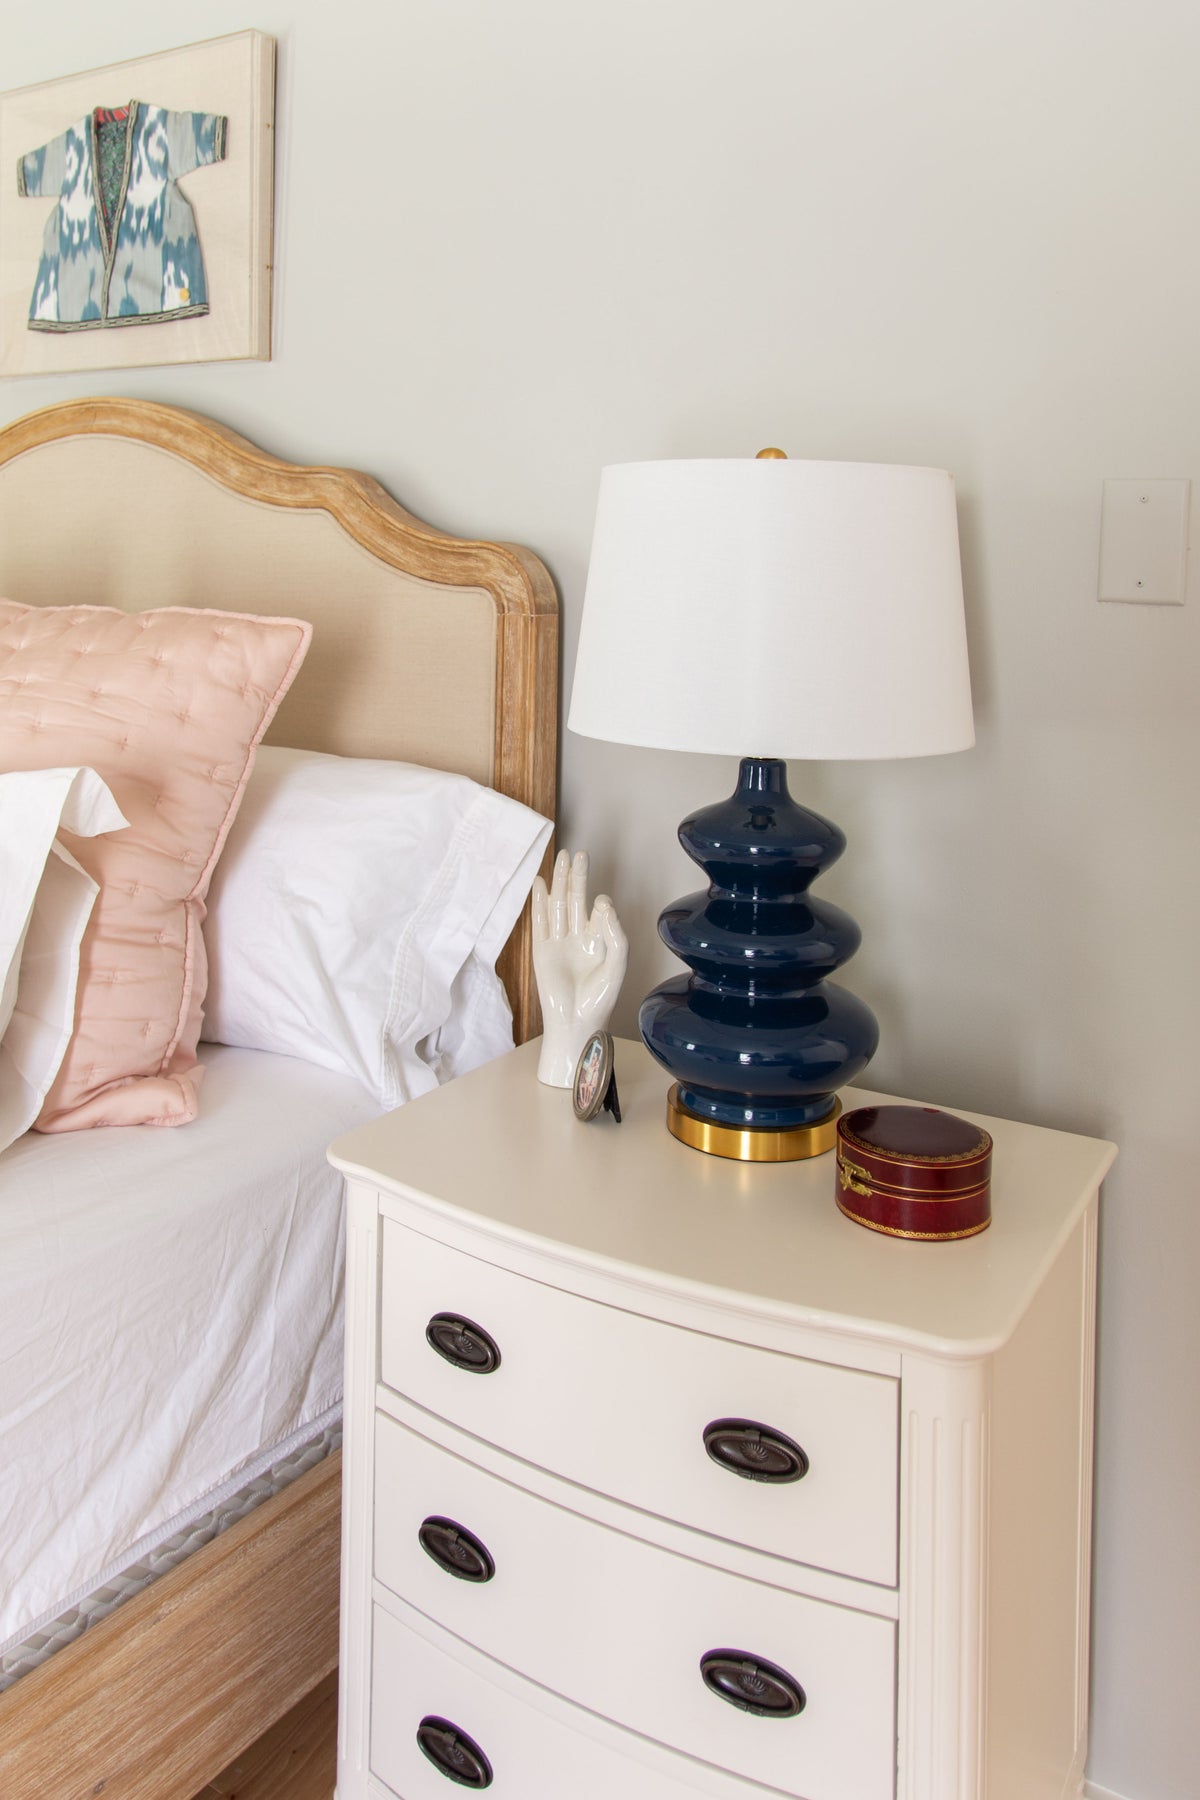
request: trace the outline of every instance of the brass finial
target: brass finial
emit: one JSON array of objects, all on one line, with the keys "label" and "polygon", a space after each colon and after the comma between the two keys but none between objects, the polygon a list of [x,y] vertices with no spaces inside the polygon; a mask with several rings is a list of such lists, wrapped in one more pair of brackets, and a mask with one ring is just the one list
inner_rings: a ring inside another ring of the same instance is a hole
[{"label": "brass finial", "polygon": [[782,449],[775,447],[768,447],[761,450],[757,453],[756,460],[761,459],[787,459],[787,453]]}]

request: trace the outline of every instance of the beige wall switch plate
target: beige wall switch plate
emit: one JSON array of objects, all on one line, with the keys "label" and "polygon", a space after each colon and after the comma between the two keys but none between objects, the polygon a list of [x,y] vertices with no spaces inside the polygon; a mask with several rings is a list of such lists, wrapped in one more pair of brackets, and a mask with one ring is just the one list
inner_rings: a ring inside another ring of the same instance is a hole
[{"label": "beige wall switch plate", "polygon": [[1105,480],[1103,487],[1098,597],[1103,600],[1183,604],[1185,597],[1190,482],[1186,479],[1132,480]]}]

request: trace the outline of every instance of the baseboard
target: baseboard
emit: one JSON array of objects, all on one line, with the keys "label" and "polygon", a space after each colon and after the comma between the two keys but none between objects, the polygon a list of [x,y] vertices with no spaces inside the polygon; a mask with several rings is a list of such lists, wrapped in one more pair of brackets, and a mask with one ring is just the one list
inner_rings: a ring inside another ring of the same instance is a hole
[{"label": "baseboard", "polygon": [[1129,1800],[1129,1797],[1120,1795],[1113,1790],[1101,1787],[1089,1781],[1085,1781],[1083,1789],[1083,1800]]}]

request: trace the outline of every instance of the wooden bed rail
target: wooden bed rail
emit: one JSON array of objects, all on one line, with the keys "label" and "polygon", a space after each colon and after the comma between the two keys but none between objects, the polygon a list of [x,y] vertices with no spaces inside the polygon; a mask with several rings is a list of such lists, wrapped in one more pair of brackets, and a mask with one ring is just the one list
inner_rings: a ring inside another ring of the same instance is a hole
[{"label": "wooden bed rail", "polygon": [[163,1576],[0,1695],[0,1795],[9,1800],[193,1800],[202,1787],[322,1680],[337,1665],[341,1468],[340,1450]]}]

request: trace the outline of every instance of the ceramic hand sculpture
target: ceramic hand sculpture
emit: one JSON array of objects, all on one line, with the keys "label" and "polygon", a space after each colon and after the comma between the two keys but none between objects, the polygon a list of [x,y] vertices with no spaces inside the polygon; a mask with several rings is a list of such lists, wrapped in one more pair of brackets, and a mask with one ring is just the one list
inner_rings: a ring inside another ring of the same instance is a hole
[{"label": "ceramic hand sculpture", "polygon": [[589,918],[587,911],[588,853],[561,851],[556,858],[550,889],[539,875],[533,886],[533,965],[542,1009],[544,1034],[537,1073],[541,1083],[570,1089],[582,1047],[591,1033],[605,1028],[617,999],[627,966],[628,943],[610,898],[598,895]]}]

